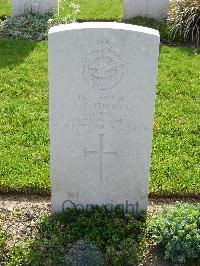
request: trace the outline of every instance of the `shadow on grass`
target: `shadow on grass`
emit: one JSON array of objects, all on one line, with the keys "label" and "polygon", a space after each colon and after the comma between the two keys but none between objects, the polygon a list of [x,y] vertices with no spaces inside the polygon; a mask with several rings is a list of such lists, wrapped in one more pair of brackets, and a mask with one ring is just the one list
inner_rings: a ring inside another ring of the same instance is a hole
[{"label": "shadow on grass", "polygon": [[25,60],[24,59],[36,48],[37,42],[35,41],[15,40],[0,40],[0,68],[4,68],[8,67],[10,69],[14,68],[17,64],[18,65]]},{"label": "shadow on grass", "polygon": [[146,226],[144,221],[144,217],[135,218],[129,213],[126,214],[120,210],[109,211],[94,207],[89,211],[85,211],[78,209],[70,209],[60,214],[41,218],[40,226],[34,240],[26,243],[22,246],[17,246],[8,256],[8,263],[15,266],[20,260],[21,265],[72,265],[77,266],[84,265],[91,266],[95,265],[99,266],[104,265],[134,265],[139,259],[145,244],[145,230]]}]

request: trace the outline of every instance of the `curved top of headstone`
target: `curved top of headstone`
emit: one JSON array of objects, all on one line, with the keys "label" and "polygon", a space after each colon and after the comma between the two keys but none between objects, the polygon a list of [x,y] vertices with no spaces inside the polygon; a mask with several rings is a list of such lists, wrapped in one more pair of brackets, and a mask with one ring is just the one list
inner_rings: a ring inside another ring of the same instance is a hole
[{"label": "curved top of headstone", "polygon": [[135,25],[122,23],[114,22],[86,22],[82,23],[79,23],[63,24],[52,27],[49,31],[49,34],[57,33],[65,31],[75,30],[94,29],[110,29],[119,30],[132,31],[156,36],[159,38],[160,36],[158,31],[151,28],[144,27]]}]

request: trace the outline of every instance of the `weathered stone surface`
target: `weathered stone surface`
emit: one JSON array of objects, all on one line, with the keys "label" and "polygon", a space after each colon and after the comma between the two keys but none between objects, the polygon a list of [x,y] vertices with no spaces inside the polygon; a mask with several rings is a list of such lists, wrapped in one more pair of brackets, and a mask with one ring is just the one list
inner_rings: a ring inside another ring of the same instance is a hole
[{"label": "weathered stone surface", "polygon": [[13,16],[17,16],[21,15],[27,10],[32,10],[32,11],[37,13],[44,14],[51,10],[55,10],[56,13],[58,9],[58,4],[59,0],[12,0],[12,12]]},{"label": "weathered stone surface", "polygon": [[169,10],[169,0],[124,0],[124,15],[125,19],[128,19],[132,17],[141,16],[147,16],[153,18],[160,18],[167,17]]},{"label": "weathered stone surface", "polygon": [[151,156],[153,120],[155,100],[157,64],[159,49],[159,35],[157,31],[147,28],[117,23],[75,23],[77,24],[62,25],[51,28],[49,32],[49,71],[50,93],[50,123],[51,159],[52,212],[61,211],[63,207],[79,204],[79,207],[87,208],[89,204],[96,204],[101,205],[105,204],[115,206],[120,203],[129,211],[146,210],[148,197],[150,164]]}]

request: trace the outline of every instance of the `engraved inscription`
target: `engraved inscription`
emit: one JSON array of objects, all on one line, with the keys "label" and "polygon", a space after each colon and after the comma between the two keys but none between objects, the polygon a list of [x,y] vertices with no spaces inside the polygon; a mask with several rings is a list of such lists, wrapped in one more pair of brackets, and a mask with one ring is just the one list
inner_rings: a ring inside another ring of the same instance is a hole
[{"label": "engraved inscription", "polygon": [[90,97],[85,95],[78,95],[78,97],[74,100],[73,107],[76,111],[77,115],[73,115],[72,124],[72,128],[78,131],[86,130],[89,132],[95,130],[100,130],[102,134],[107,130],[118,129],[123,128],[127,126],[127,120],[131,120],[129,111],[130,99],[125,95],[115,95],[117,96],[109,95]]},{"label": "engraved inscription", "polygon": [[98,50],[93,51],[89,54],[86,57],[84,61],[83,68],[83,76],[85,81],[92,87],[99,90],[108,90],[113,88],[120,83],[120,82],[123,78],[125,74],[125,67],[122,59],[116,52],[112,50],[112,48],[108,46],[108,42],[107,41],[105,46],[101,40],[101,48],[100,46]]},{"label": "engraved inscription", "polygon": [[117,150],[113,152],[112,151],[108,152],[110,151],[104,151],[104,134],[99,134],[99,150],[97,151],[89,151],[85,149],[84,152],[84,154],[85,156],[91,154],[98,155],[99,171],[99,175],[102,180],[103,177],[103,155],[106,154],[115,155],[116,157],[118,156],[118,152]]}]

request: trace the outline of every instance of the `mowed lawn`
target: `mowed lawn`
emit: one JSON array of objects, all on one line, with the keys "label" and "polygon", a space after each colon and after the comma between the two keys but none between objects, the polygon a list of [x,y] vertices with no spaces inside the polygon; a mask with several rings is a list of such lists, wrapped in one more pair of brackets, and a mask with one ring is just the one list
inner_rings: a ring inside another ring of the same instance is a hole
[{"label": "mowed lawn", "polygon": [[[60,0],[60,16],[64,16],[68,15],[68,6],[66,2],[69,4],[72,3],[79,6],[80,7],[80,11],[78,15],[77,14],[77,19],[82,20],[115,20],[119,21],[122,17],[123,9],[123,0],[66,0]],[[12,12],[12,7],[11,0],[0,0],[0,16],[5,15],[10,16]]]},{"label": "mowed lawn", "polygon": [[[115,20],[118,21],[122,19],[123,13],[123,1],[125,0],[68,0],[68,3],[72,3],[79,6],[80,7],[80,11],[77,16],[77,19],[80,20],[88,21],[93,20],[91,21],[100,20],[107,20],[111,21]],[[60,15],[65,17],[68,12],[67,11],[68,9],[66,3],[65,5],[66,0],[61,0],[60,3]]]},{"label": "mowed lawn", "polygon": [[[49,162],[48,104],[48,81],[47,42],[15,41],[6,41],[0,40],[0,101],[1,105],[0,112],[0,191],[5,192],[50,193]],[[181,47],[172,47],[162,46],[160,52],[155,119],[150,192],[159,196],[170,196],[175,195],[194,196],[200,193],[200,126],[199,120],[200,112],[200,92],[199,88],[200,80],[200,55],[195,54],[192,49]]]},{"label": "mowed lawn", "polygon": [[0,0],[0,16],[5,16],[3,15],[10,16],[12,12],[12,0]]}]

